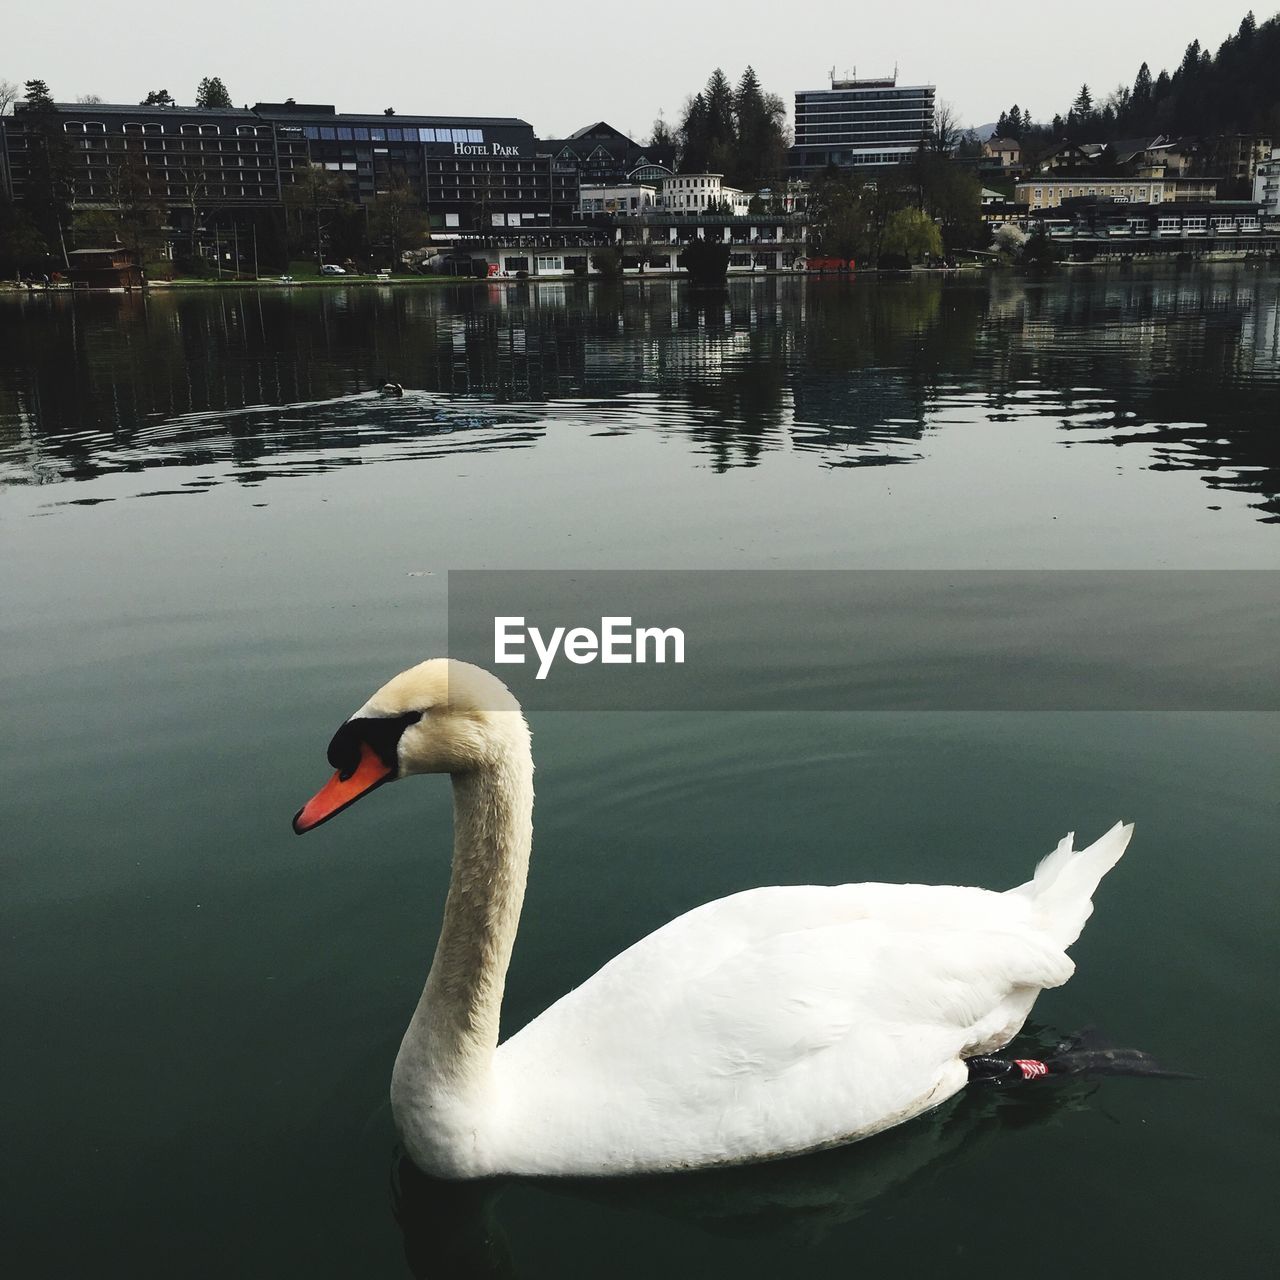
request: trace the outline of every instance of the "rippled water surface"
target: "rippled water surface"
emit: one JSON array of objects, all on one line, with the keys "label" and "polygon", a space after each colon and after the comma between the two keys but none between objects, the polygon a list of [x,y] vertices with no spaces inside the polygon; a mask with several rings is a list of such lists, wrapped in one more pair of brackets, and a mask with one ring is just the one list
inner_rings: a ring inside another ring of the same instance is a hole
[{"label": "rippled water surface", "polygon": [[[303,843],[288,819],[326,774],[323,749],[334,726],[391,673],[443,647],[449,568],[1276,569],[1280,544],[1280,272],[1244,263],[1186,271],[841,283],[763,278],[708,296],[672,283],[185,293],[139,297],[0,297],[0,491],[6,1036],[5,1247],[24,1276],[766,1276],[863,1272],[984,1277],[1010,1265],[1047,1277],[1265,1273],[1277,1118],[1273,1099],[1276,715],[1259,713],[538,712],[535,863],[503,1019],[515,1029],[637,937],[698,902],[754,884],[872,879],[1013,885],[1068,828],[1091,837],[1120,816],[1138,822],[1132,851],[1103,885],[1069,985],[1040,999],[1026,1048],[1092,1023],[1202,1080],[1110,1080],[1017,1098],[961,1098],[914,1124],[849,1149],[756,1170],[636,1183],[438,1187],[397,1166],[385,1085],[434,944],[447,873],[448,787],[434,778],[383,791]],[[406,387],[398,401],[373,394],[390,377]]]}]

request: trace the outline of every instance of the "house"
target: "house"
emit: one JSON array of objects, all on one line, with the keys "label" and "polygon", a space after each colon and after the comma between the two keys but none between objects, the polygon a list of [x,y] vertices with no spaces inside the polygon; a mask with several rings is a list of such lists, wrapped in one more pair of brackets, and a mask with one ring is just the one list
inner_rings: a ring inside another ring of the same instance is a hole
[{"label": "house", "polygon": [[73,288],[104,289],[128,289],[142,286],[142,276],[137,256],[133,251],[117,245],[112,247],[73,250],[68,254],[69,266],[68,276]]},{"label": "house", "polygon": [[996,160],[1002,169],[1009,169],[1021,165],[1021,149],[1020,142],[1014,139],[993,136],[983,143],[982,153],[983,157]]},{"label": "house", "polygon": [[1096,153],[1093,149],[1098,144],[1088,144],[1090,149],[1083,145],[1064,141],[1059,143],[1039,159],[1038,170],[1042,173],[1049,173],[1087,168],[1094,161]]}]

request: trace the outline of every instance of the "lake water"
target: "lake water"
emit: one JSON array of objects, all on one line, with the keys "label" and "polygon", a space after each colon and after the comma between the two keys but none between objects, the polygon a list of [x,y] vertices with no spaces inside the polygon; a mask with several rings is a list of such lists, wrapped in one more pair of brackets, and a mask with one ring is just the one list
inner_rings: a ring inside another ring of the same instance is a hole
[{"label": "lake water", "polygon": [[[775,711],[539,711],[532,716],[539,769],[534,865],[503,1018],[513,1030],[633,940],[698,902],[756,884],[876,879],[1012,886],[1071,828],[1090,838],[1121,817],[1138,823],[1130,854],[1101,887],[1070,984],[1041,998],[1023,1049],[1090,1025],[1200,1080],[1106,1080],[997,1097],[962,1096],[925,1118],[844,1151],[724,1174],[606,1184],[439,1186],[398,1165],[386,1092],[392,1060],[433,949],[447,875],[449,788],[437,778],[385,790],[303,842],[288,820],[326,774],[323,750],[334,727],[390,674],[444,647],[448,569],[1273,570],[1280,566],[1280,271],[1244,263],[1193,270],[877,282],[761,278],[706,296],[674,283],[182,293],[150,297],[0,297],[0,477],[6,1082],[4,1247],[10,1276],[765,1277],[854,1273],[983,1277],[1010,1267],[1041,1277],[1268,1274],[1276,1140],[1276,713],[1243,710],[791,710],[761,653]],[[407,388],[394,402],[369,393],[389,377]]]}]

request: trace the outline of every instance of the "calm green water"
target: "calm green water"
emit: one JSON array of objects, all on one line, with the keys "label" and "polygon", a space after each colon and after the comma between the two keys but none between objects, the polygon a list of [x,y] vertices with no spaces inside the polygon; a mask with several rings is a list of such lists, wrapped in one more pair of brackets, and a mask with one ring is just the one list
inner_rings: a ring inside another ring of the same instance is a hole
[{"label": "calm green water", "polygon": [[[1079,274],[1049,281],[741,282],[711,301],[673,285],[186,295],[150,298],[0,298],[0,588],[5,984],[4,1248],[13,1276],[695,1276],[864,1274],[982,1276],[1011,1268],[1041,1277],[1261,1275],[1274,1248],[1276,811],[1277,716],[1259,713],[537,713],[536,857],[504,1015],[514,1029],[637,937],[703,900],[759,883],[877,879],[1013,885],[1068,828],[1091,837],[1121,816],[1139,824],[1130,855],[1103,885],[1069,985],[1040,999],[1028,1048],[1090,1024],[1203,1080],[1113,1080],[1002,1099],[962,1097],[927,1118],[842,1152],[729,1174],[606,1185],[513,1184],[460,1192],[398,1170],[386,1092],[393,1057],[433,947],[448,869],[448,787],[437,778],[383,791],[304,843],[288,819],[324,776],[327,736],[387,675],[443,647],[448,568],[1276,568],[1280,563],[1280,273],[1241,264],[1178,274]],[[388,376],[408,388],[394,403],[367,394]]]}]

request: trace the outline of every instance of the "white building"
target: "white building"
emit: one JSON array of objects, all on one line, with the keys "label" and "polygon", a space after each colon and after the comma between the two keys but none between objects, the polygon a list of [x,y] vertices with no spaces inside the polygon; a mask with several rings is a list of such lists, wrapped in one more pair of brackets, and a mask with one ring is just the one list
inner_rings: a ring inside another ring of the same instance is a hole
[{"label": "white building", "polygon": [[656,208],[658,203],[658,188],[654,185],[641,183],[616,185],[601,183],[584,183],[580,185],[578,211],[583,214],[604,213],[638,214]]},{"label": "white building", "polygon": [[662,180],[658,206],[669,213],[702,214],[724,210],[735,216],[747,214],[751,196],[747,193],[723,184],[723,175],[712,173],[676,174]]},{"label": "white building", "polygon": [[1259,213],[1262,218],[1280,218],[1280,147],[1272,149],[1270,159],[1259,162],[1257,166],[1253,189],[1253,198],[1260,206]]}]

